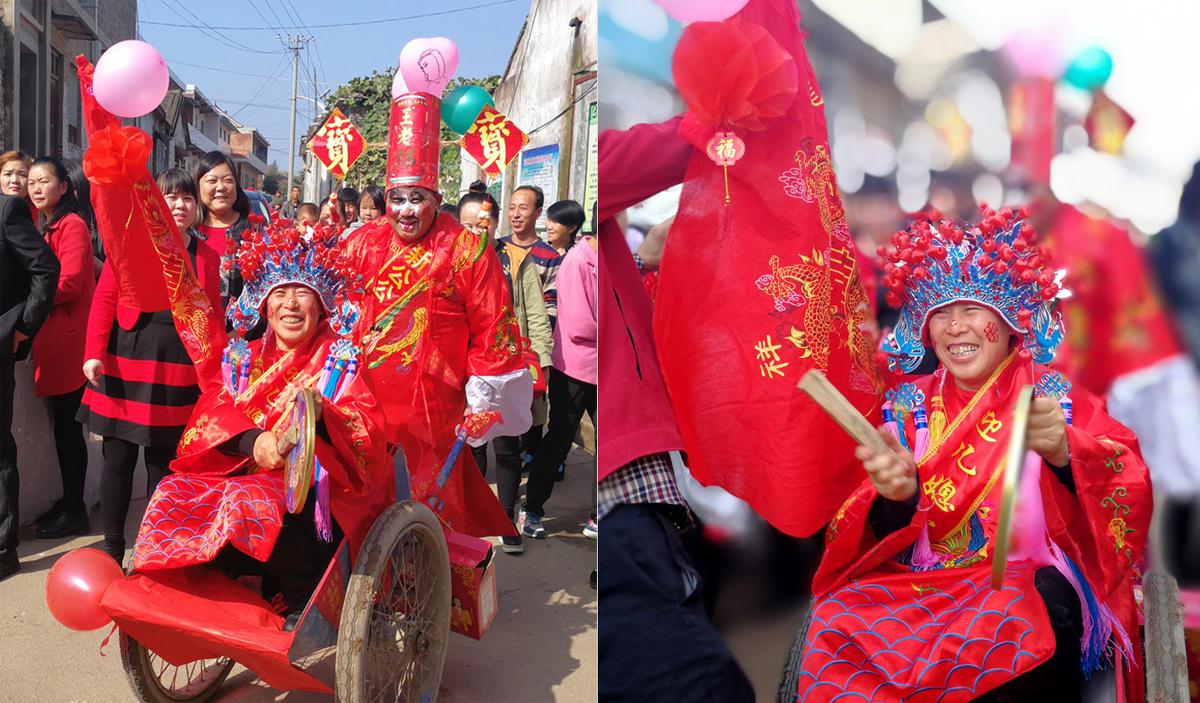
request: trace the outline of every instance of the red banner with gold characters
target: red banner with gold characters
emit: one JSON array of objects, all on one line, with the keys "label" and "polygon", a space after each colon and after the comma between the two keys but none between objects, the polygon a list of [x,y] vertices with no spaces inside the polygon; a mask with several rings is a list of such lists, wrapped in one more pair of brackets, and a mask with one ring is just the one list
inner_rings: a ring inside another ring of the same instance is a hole
[{"label": "red banner with gold characters", "polygon": [[459,141],[459,145],[467,151],[489,177],[499,176],[507,166],[520,152],[529,141],[528,136],[504,115],[489,105],[485,105],[479,116],[470,128]]},{"label": "red banner with gold characters", "polygon": [[336,107],[332,112],[324,124],[311,140],[309,148],[325,166],[334,177],[340,181],[345,179],[347,173],[364,151],[364,140],[361,134],[349,119]]}]

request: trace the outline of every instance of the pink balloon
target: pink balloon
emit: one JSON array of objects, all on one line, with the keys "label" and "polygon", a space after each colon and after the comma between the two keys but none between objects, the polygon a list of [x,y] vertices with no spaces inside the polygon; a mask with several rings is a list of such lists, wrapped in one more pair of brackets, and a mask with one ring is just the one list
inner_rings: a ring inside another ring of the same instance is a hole
[{"label": "pink balloon", "polygon": [[394,101],[399,96],[410,92],[405,81],[402,71],[398,69],[395,74],[392,84],[391,92],[391,96]]},{"label": "pink balloon", "polygon": [[672,17],[682,22],[715,21],[722,21],[732,16],[744,8],[749,0],[653,0]]},{"label": "pink balloon", "polygon": [[52,615],[63,625],[73,630],[88,631],[103,627],[112,620],[100,606],[104,593],[111,584],[123,577],[121,567],[105,552],[91,548],[79,548],[68,553],[56,561],[49,572],[46,583],[46,601]]},{"label": "pink balloon", "polygon": [[1019,77],[1037,77],[1057,79],[1062,73],[1068,62],[1068,57],[1064,49],[1061,32],[1048,29],[1020,32],[1007,42],[1003,49],[1003,53],[1015,70]]},{"label": "pink balloon", "polygon": [[93,85],[94,95],[101,106],[112,114],[127,118],[135,118],[149,113],[159,106],[166,94],[169,82],[168,68],[158,51],[148,43],[136,40],[126,40],[116,44],[103,53],[95,66]]},{"label": "pink balloon", "polygon": [[453,77],[458,67],[459,55],[457,46],[451,39],[444,37],[424,37],[411,40],[403,49],[400,56],[400,71],[409,90],[429,94],[440,99],[446,86]]}]

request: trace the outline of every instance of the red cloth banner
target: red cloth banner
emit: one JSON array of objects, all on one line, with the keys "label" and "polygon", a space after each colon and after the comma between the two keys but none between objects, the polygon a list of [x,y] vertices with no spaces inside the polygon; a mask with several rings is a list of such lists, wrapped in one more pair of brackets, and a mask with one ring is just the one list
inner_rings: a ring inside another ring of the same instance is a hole
[{"label": "red cloth banner", "polygon": [[1049,184],[1051,160],[1055,154],[1054,109],[1054,80],[1034,77],[1023,80],[1014,86],[1009,98],[1009,126],[1012,137],[1012,171],[1020,173],[1034,183]]},{"label": "red cloth banner", "polygon": [[[765,48],[749,41],[731,60],[746,68],[727,74],[729,95],[775,96],[793,90],[791,105],[777,111],[780,100],[759,100],[758,116],[777,115],[738,132],[746,155],[726,170],[705,155],[710,138],[727,129],[690,112],[678,131],[694,147],[683,187],[679,212],[669,235],[659,274],[655,312],[655,343],[693,475],[705,485],[718,485],[745,500],[777,529],[793,535],[809,535],[825,524],[863,477],[861,465],[853,459],[854,444],[796,384],[807,369],[820,369],[872,422],[880,422],[876,409],[881,383],[877,373],[871,309],[861,283],[856,254],[833,173],[821,94],[803,45],[799,14],[796,4],[752,0],[736,18],[742,32],[758,37],[765,27],[790,60],[769,62],[778,69],[762,76],[755,72]],[[709,43],[700,53],[674,58],[675,75],[710,68]],[[727,86],[710,84],[710,90],[723,93]]]},{"label": "red cloth banner", "polygon": [[347,173],[364,151],[364,140],[362,135],[348,118],[338,108],[334,108],[326,121],[310,142],[309,148],[337,180],[344,180]]},{"label": "red cloth banner", "polygon": [[529,137],[510,120],[490,105],[485,105],[479,116],[471,127],[458,142],[477,163],[487,176],[494,178],[500,175],[507,166],[520,152],[529,141]]}]

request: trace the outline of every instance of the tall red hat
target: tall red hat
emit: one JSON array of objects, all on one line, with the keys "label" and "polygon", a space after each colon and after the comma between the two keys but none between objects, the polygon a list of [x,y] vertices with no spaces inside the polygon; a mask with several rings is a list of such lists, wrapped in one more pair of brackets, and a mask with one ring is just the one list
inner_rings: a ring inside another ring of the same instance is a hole
[{"label": "tall red hat", "polygon": [[387,171],[386,175],[387,189],[404,186],[425,188],[435,193],[439,192],[440,138],[441,109],[439,99],[426,93],[407,93],[395,98],[391,104],[389,126]]}]

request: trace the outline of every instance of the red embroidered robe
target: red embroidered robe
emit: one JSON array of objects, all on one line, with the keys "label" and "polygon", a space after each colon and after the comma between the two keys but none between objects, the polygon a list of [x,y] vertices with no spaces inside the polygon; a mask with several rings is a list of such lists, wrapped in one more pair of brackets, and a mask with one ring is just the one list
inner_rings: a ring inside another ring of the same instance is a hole
[{"label": "red embroidered robe", "polygon": [[[934,408],[940,395],[948,419],[941,437],[931,437],[926,457],[918,458],[919,506],[909,525],[877,541],[867,517],[878,492],[865,480],[838,511],[827,532],[827,549],[814,584],[815,597],[798,691],[800,701],[828,701],[845,692],[856,692],[873,701],[968,701],[1034,668],[1054,654],[1054,642],[1044,604],[1034,586],[1034,565],[1010,561],[1002,590],[990,586],[991,559],[1013,402],[1021,385],[1038,383],[1047,369],[1010,357],[975,395],[960,391],[942,370],[915,383]],[[1096,598],[1111,609],[1140,652],[1132,586],[1133,566],[1141,558],[1152,507],[1149,477],[1133,433],[1106,415],[1100,400],[1081,388],[1070,391],[1075,421],[1067,429],[1075,496],[1049,471],[1042,472],[1041,485],[1048,535],[1082,572]],[[932,569],[915,571],[902,556],[926,529],[937,563]],[[1127,677],[1129,700],[1141,700],[1137,661]]]},{"label": "red embroidered robe", "polygon": [[429,235],[408,244],[398,238],[385,217],[356,229],[345,243],[348,257],[365,277],[361,328],[370,328],[364,340],[367,372],[376,387],[387,420],[387,439],[404,447],[414,498],[440,507],[439,514],[454,530],[477,536],[513,534],[513,527],[468,451],[462,451],[449,476],[438,476],[455,440],[455,429],[468,405],[467,388],[471,378],[499,377],[525,370],[517,327],[502,269],[493,249],[446,214],[439,214]]}]

